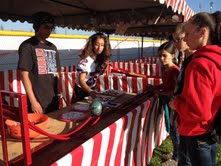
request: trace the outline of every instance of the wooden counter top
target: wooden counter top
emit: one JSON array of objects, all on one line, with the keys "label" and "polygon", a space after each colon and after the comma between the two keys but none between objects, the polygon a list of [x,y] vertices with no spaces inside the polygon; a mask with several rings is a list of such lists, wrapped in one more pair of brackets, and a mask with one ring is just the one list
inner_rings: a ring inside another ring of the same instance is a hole
[{"label": "wooden counter top", "polygon": [[[127,94],[115,100],[115,102],[123,103],[117,108],[110,109],[102,115],[99,121],[93,126],[90,124],[86,126],[82,129],[73,135],[72,138],[66,141],[54,140],[42,135],[36,138],[31,140],[31,146],[33,153],[32,155],[33,165],[49,165],[62,157],[66,154],[70,152],[77,147],[111,124],[123,116],[131,110],[142,103],[149,97],[145,94],[141,95],[131,94]],[[53,134],[67,133],[74,129],[78,124],[71,122],[65,122],[58,120],[62,113],[67,112],[71,110],[73,106],[71,105],[58,111],[54,112],[48,114],[49,117],[49,121],[47,126],[46,131]],[[9,135],[8,142],[9,160],[13,160],[19,157],[22,153],[22,146],[20,141],[12,138]],[[0,151],[0,166],[3,158],[2,151]],[[23,165],[22,161],[12,165]],[[84,102],[80,103],[84,105]],[[96,117],[92,118],[95,119]]]}]

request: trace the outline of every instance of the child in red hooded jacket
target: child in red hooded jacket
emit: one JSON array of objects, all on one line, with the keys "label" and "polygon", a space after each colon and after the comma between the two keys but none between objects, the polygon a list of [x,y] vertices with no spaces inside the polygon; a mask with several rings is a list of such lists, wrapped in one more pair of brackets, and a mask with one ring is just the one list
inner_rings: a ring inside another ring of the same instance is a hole
[{"label": "child in red hooded jacket", "polygon": [[192,50],[196,50],[191,61],[186,68],[184,78],[184,86],[181,94],[176,97],[174,101],[170,103],[170,107],[174,108],[178,114],[178,118],[177,120],[180,137],[188,150],[192,166],[207,166],[216,165],[216,160],[217,144],[212,140],[210,124],[212,124],[216,113],[221,105],[221,12],[216,12],[212,14],[207,13],[199,13],[190,18],[185,27],[186,34],[184,39]]},{"label": "child in red hooded jacket", "polygon": [[[179,141],[179,135],[175,122],[175,117],[173,117],[174,113],[168,106],[169,101],[171,101],[173,97],[173,93],[176,85],[176,81],[179,74],[179,68],[175,62],[175,55],[176,47],[174,42],[172,41],[171,41],[163,43],[158,49],[158,52],[160,60],[162,64],[162,76],[163,84],[154,87],[154,93],[159,95],[160,101],[160,102],[164,108],[165,114],[166,129],[167,131],[170,135],[173,145],[173,152],[172,159],[176,161],[178,161],[179,155],[178,157]],[[163,108],[160,105],[159,108]]]}]

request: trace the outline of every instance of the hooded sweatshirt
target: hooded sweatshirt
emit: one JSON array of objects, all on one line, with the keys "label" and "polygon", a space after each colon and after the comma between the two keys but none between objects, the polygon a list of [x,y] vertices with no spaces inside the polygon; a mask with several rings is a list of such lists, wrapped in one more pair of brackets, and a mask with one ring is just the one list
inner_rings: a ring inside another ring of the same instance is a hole
[{"label": "hooded sweatshirt", "polygon": [[221,105],[221,47],[214,45],[208,45],[203,47],[202,47],[194,53],[192,61],[188,65],[185,72],[184,85],[182,93],[175,98],[174,103],[178,116],[177,122],[180,135],[187,136],[194,136],[204,134],[209,132],[208,124],[212,123],[215,115]]}]

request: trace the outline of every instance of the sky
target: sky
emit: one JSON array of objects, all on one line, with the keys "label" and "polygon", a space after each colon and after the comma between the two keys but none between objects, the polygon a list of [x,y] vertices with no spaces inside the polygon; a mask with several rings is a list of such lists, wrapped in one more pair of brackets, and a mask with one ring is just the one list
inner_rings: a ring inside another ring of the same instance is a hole
[{"label": "sky", "polygon": [[[186,0],[187,3],[192,9],[195,13],[202,12],[214,12],[218,10],[221,11],[221,0]],[[29,31],[33,31],[32,24],[26,23],[28,22],[22,23],[18,21],[16,22],[9,21],[5,22],[0,19],[0,28],[1,26],[5,29],[3,30],[8,30]],[[65,28],[56,27],[56,33],[63,34],[80,35],[90,35],[94,33],[92,32],[87,32],[79,30],[76,30]],[[210,7],[210,3],[213,2],[213,5],[211,9]]]},{"label": "sky", "polygon": [[[192,8],[194,12],[198,13],[199,12],[214,12],[219,10],[220,12],[221,10],[221,0],[186,0],[187,4]],[[213,2],[213,6],[210,10],[210,3]]]}]

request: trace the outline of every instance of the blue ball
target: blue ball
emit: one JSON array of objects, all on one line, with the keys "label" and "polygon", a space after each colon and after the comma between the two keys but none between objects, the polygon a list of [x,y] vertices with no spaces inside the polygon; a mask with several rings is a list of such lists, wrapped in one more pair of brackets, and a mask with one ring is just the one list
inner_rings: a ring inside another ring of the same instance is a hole
[{"label": "blue ball", "polygon": [[99,101],[95,101],[91,103],[89,107],[90,110],[93,115],[97,116],[101,115],[102,111],[102,103]]}]

